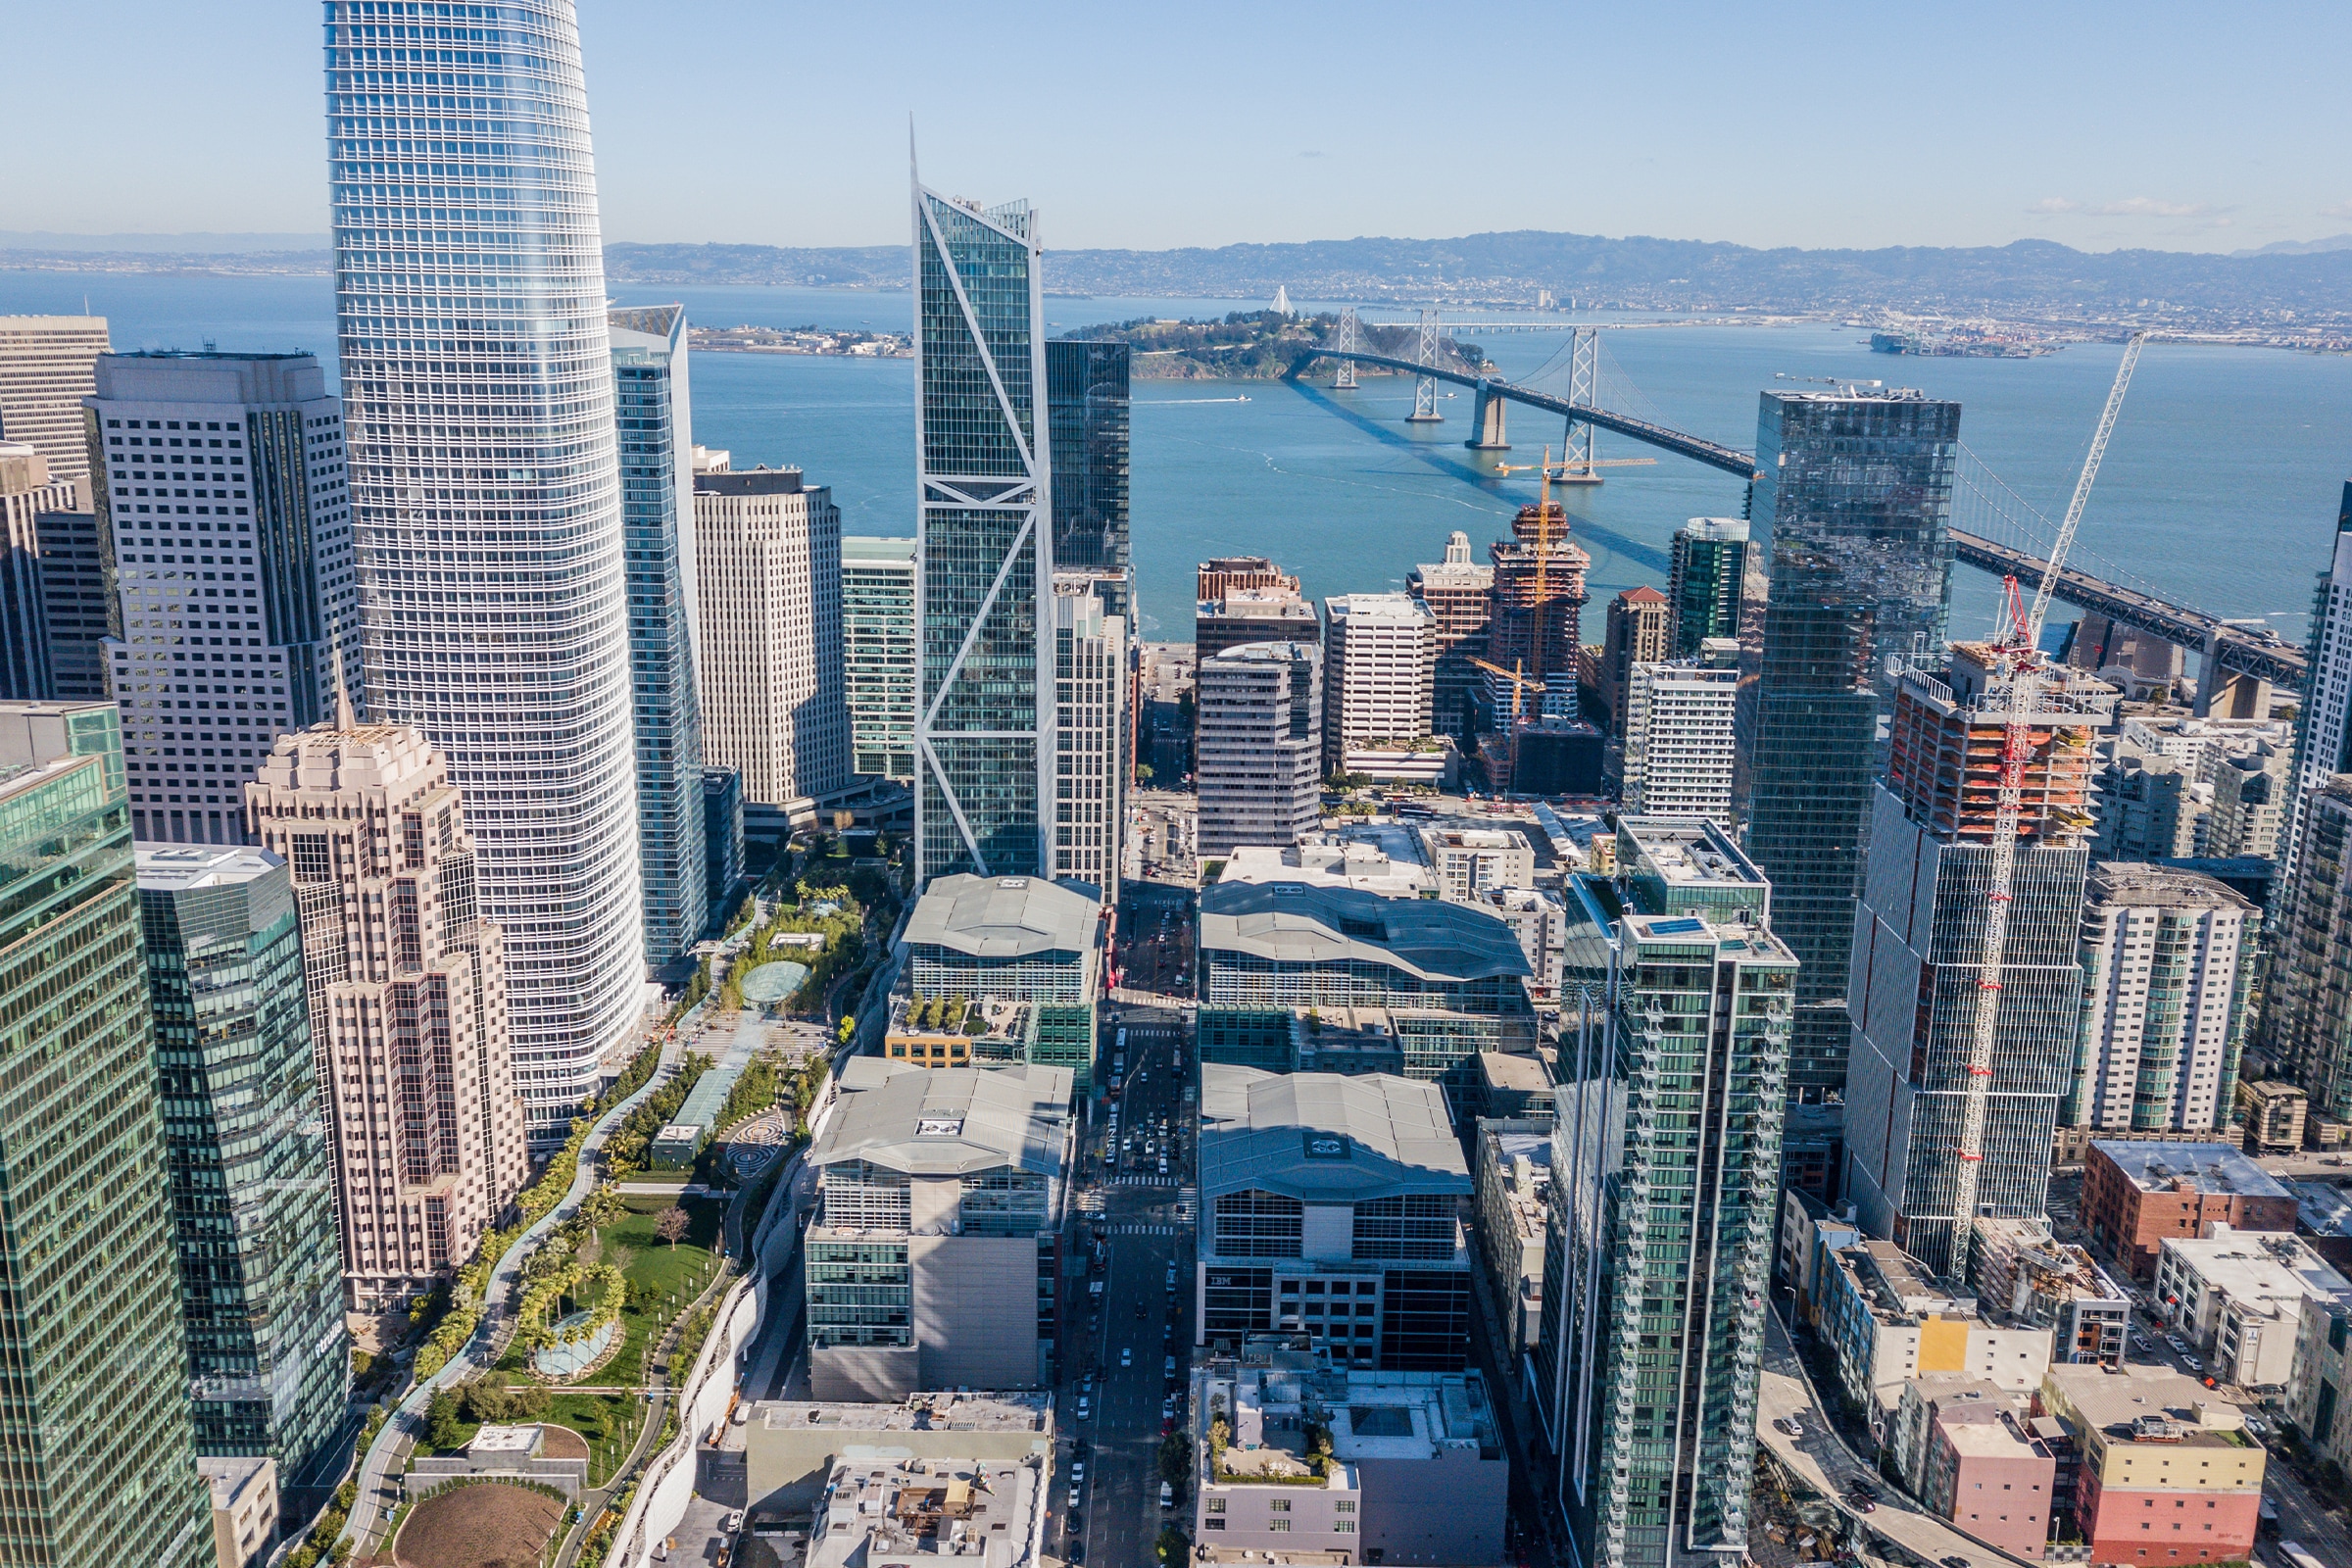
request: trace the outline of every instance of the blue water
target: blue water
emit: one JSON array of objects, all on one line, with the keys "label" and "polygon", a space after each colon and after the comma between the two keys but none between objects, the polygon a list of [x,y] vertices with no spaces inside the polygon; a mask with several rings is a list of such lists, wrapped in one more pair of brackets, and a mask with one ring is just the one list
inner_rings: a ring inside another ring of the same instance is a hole
[{"label": "blue water", "polygon": [[[1468,452],[1470,395],[1440,403],[1445,424],[1409,427],[1410,381],[1370,375],[1352,395],[1311,383],[1137,382],[1134,421],[1134,542],[1145,634],[1189,636],[1194,562],[1216,554],[1265,553],[1299,573],[1312,596],[1392,588],[1459,527],[1482,549],[1536,491],[1533,474],[1497,475],[1492,458]],[[2290,641],[2304,636],[2313,573],[2325,564],[2344,479],[2352,469],[2352,358],[2157,344],[2146,350],[2084,521],[2080,547],[2090,568],[2127,571],[2169,595],[2224,616],[2264,616]],[[2081,345],[2032,361],[1898,359],[1867,353],[1853,327],[1679,327],[1607,333],[1604,401],[1743,449],[1755,444],[1757,396],[1780,375],[1883,378],[1963,402],[1962,439],[1983,465],[2051,517],[2061,514],[2121,349]],[[833,490],[849,532],[913,532],[911,362],[704,354],[692,366],[696,438],[750,463],[796,464]],[[327,279],[0,272],[0,314],[96,311],[110,318],[117,346],[310,350],[333,358],[332,295]],[[1743,487],[1730,476],[1660,454],[1654,466],[1611,469],[1606,485],[1566,493],[1575,535],[1592,557],[1586,637],[1597,641],[1605,601],[1624,586],[1664,583],[1667,539],[1688,516],[1738,514]],[[683,299],[698,322],[907,329],[906,294],[735,286],[624,291],[626,302]],[[1206,316],[1262,302],[1049,298],[1053,330],[1143,316]],[[1564,336],[1520,333],[1480,338],[1506,376],[1532,378],[1558,355]],[[1963,635],[1990,625],[1995,585],[1965,567],[1954,576],[1952,630]],[[1514,408],[1508,463],[1533,463],[1559,425]],[[1649,456],[1633,443],[1603,436],[1604,458]],[[1962,526],[1987,525],[1965,496],[1955,513]]]}]

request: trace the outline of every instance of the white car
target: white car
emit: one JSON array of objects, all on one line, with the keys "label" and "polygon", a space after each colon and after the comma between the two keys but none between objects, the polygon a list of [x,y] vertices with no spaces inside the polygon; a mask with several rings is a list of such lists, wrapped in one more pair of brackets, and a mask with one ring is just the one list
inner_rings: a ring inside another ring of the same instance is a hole
[{"label": "white car", "polygon": [[1122,1348],[1120,1354],[1120,1367],[1125,1368],[1132,1366],[1132,1348]]}]

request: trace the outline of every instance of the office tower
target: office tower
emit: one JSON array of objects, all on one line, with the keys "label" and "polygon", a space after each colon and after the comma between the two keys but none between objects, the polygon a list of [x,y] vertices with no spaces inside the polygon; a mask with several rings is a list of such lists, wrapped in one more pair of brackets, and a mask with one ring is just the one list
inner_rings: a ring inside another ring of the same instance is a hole
[{"label": "office tower", "polygon": [[851,727],[853,772],[861,775],[886,777],[910,786],[914,779],[913,741],[917,676],[915,649],[915,539],[908,537],[844,537],[841,542],[844,687]]},{"label": "office tower", "polygon": [[2234,1104],[2247,992],[2253,976],[2262,914],[2249,901],[2210,878],[2184,869],[2136,864],[2097,864],[2088,873],[2081,938],[2085,997],[2072,1083],[2061,1112],[2062,1125],[2124,1131],[2204,1131],[2228,1128]]},{"label": "office tower", "polygon": [[1668,657],[1672,630],[1671,606],[1665,595],[1644,585],[1621,591],[1608,606],[1602,655],[1598,669],[1597,692],[1606,710],[1611,735],[1622,741],[1626,732],[1627,709],[1634,665],[1660,662]]},{"label": "office tower", "polygon": [[1221,597],[1197,601],[1194,646],[1196,660],[1205,660],[1232,649],[1253,643],[1317,640],[1320,635],[1314,608],[1291,588],[1232,588]]},{"label": "office tower", "polygon": [[1130,347],[1123,343],[1053,338],[1045,346],[1050,429],[1051,498],[1054,523],[1052,560],[1054,570],[1083,572],[1108,581],[1108,612],[1132,623],[1129,500],[1130,441]]},{"label": "office tower", "polygon": [[345,1457],[331,1442],[340,1427],[350,1380],[332,1173],[304,990],[304,955],[291,875],[283,858],[254,847],[138,846],[136,868],[156,1040],[198,1452],[215,1455],[270,1454],[289,1484],[317,1484]]},{"label": "office tower", "polygon": [[2317,792],[2300,802],[2303,819],[2293,874],[2278,884],[2278,914],[2269,941],[2263,1044],[2279,1074],[2309,1090],[2312,1111],[2340,1119],[2352,1119],[2352,773],[2328,777]]},{"label": "office tower", "polygon": [[26,442],[0,441],[0,701],[38,702],[54,697],[37,519],[44,514],[72,510],[75,497],[72,482],[53,479],[46,458]]},{"label": "office tower", "polygon": [[0,1103],[0,1212],[13,1298],[23,1307],[0,1316],[0,1352],[10,1370],[0,1401],[0,1458],[15,1479],[8,1511],[8,1555],[28,1565],[132,1562],[163,1568],[209,1568],[215,1562],[208,1493],[196,1474],[179,1270],[117,711],[111,705],[0,705],[0,945],[11,956],[0,976],[0,1005],[14,1023],[18,1082]]},{"label": "office tower", "polygon": [[1873,790],[1886,755],[1879,730],[1892,700],[1889,660],[1933,657],[1943,641],[1952,547],[1947,528],[1961,407],[1911,393],[1856,391],[1762,393],[1753,508],[1756,549],[1767,554],[1771,572],[1751,746],[1747,847],[1774,885],[1777,933],[1799,958],[1798,1014],[1789,1079],[1792,1096],[1816,1102],[1843,1086],[1851,1032],[1846,988]]},{"label": "office tower", "polygon": [[[1039,878],[983,878],[960,873],[935,880],[924,889],[903,930],[901,974],[889,1001],[890,1022],[882,1047],[888,1057],[943,1065],[1018,1062],[1063,1068],[1081,1099],[1091,1091],[1097,1054],[1097,1009],[1106,983],[1108,912],[1087,884]],[[920,1014],[925,1002],[933,1008],[927,1020]],[[956,1013],[953,1028],[942,1014]]]},{"label": "office tower", "polygon": [[730,909],[731,897],[744,875],[744,805],[740,773],[730,767],[704,767],[706,885],[709,898],[707,928],[715,931]]},{"label": "office tower", "polygon": [[[1581,647],[1580,618],[1588,597],[1585,576],[1591,558],[1568,538],[1569,522],[1563,506],[1545,499],[1520,509],[1512,519],[1513,541],[1492,543],[1494,600],[1489,639],[1491,662],[1534,680],[1562,679],[1572,704]],[[1556,716],[1572,720],[1579,715],[1571,710]],[[1497,728],[1509,722],[1499,714],[1493,721]]]},{"label": "office tower", "polygon": [[1467,731],[1472,715],[1472,695],[1480,674],[1472,660],[1487,655],[1493,608],[1494,567],[1473,562],[1469,534],[1458,530],[1449,535],[1443,562],[1418,564],[1407,577],[1407,591],[1428,609],[1437,625],[1436,660],[1433,681],[1433,722],[1436,732],[1459,737]]},{"label": "office tower", "polygon": [[1774,890],[1721,829],[1691,818],[1621,817],[1618,881],[1571,875],[1562,1041],[1534,1400],[1545,1429],[1565,1519],[1586,1568],[1668,1568],[1718,1553],[1735,1562],[1745,1545],[1780,1161],[1795,958],[1769,929]]},{"label": "office tower", "polygon": [[[94,361],[110,349],[107,318],[87,316],[0,316],[0,440],[28,444],[47,462],[54,482],[84,486],[89,479],[90,455],[81,401],[92,392]],[[90,494],[84,488],[77,503],[60,510],[80,510],[89,506]]]},{"label": "office tower", "polygon": [[1105,906],[1116,906],[1121,860],[1125,778],[1126,621],[1110,608],[1125,599],[1126,577],[1055,573],[1053,598],[1055,697],[1054,716],[1054,876],[1094,885]]},{"label": "office tower", "polygon": [[695,476],[697,601],[705,677],[702,694],[706,760],[741,771],[746,802],[782,808],[838,792],[848,784],[850,769],[849,712],[843,698],[841,519],[828,486],[806,487],[801,469],[704,470]]},{"label": "office tower", "polygon": [[1244,845],[1290,846],[1300,842],[1317,827],[1320,809],[1322,702],[1319,650],[1305,643],[1246,644],[1201,661],[1198,670],[1198,849],[1204,858],[1224,855]]},{"label": "office tower", "polygon": [[1402,592],[1333,597],[1324,601],[1324,767],[1327,774],[1345,769],[1348,753],[1371,749],[1374,741],[1413,741],[1431,736],[1437,621],[1421,604]]},{"label": "office tower", "polygon": [[2352,771],[2352,480],[2345,481],[2329,565],[2318,577],[2307,649],[2308,689],[2304,694],[2288,789],[2287,816],[2279,854],[2281,885],[2291,884],[2296,873],[2310,801],[2335,775]]},{"label": "office tower", "polygon": [[1697,657],[1701,643],[1710,638],[1739,637],[1743,583],[1750,554],[1750,525],[1745,518],[1692,518],[1673,535],[1668,592],[1672,657],[1680,661]]},{"label": "office tower", "polygon": [[1220,600],[1233,592],[1270,590],[1297,595],[1301,587],[1298,577],[1283,570],[1268,559],[1261,557],[1213,558],[1197,566],[1197,597],[1201,600]]},{"label": "office tower", "polygon": [[567,0],[524,0],[509,10],[384,13],[338,5],[327,17],[328,129],[340,339],[357,546],[368,576],[366,714],[374,721],[422,727],[481,828],[478,869],[481,917],[504,930],[515,1065],[536,1139],[561,1140],[574,1108],[638,1036],[645,971],[621,496],[595,174],[574,6]]},{"label": "office tower", "polygon": [[1732,826],[1739,673],[1734,651],[1732,661],[1711,665],[1695,662],[1636,663],[1629,674],[1622,741],[1622,810],[1633,815],[1703,817],[1728,831]]},{"label": "office tower", "polygon": [[[2014,866],[1989,1077],[1972,1078],[1971,1057],[1984,953],[1983,917],[1993,889],[1992,847],[2005,731],[2003,712],[1984,708],[1993,653],[1983,643],[1955,643],[1941,676],[1905,668],[1895,694],[1886,778],[1877,789],[1847,993],[1854,1022],[1845,1104],[1873,1110],[1847,1118],[1847,1194],[1867,1234],[1889,1239],[1939,1276],[1964,1277],[1972,1217],[2030,1217],[2044,1212],[2058,1108],[2072,1084],[2074,1048],[2082,1020],[2081,938],[2090,832],[2091,735],[2114,705],[2111,688],[2062,666],[2045,670],[2032,713]],[[1963,1130],[1973,1086],[1984,1096],[1974,1214],[1959,1213]]]},{"label": "office tower", "polygon": [[686,318],[681,305],[609,312],[626,565],[645,954],[649,965],[663,965],[685,953],[702,934],[710,900],[704,881],[703,727],[699,704],[694,603],[697,583]]},{"label": "office tower", "polygon": [[206,352],[102,355],[87,409],[103,466],[97,476],[98,529],[114,542],[123,636],[109,648],[114,694],[123,710],[134,831],[143,842],[243,843],[242,791],[277,735],[333,717],[342,691],[358,701],[364,668],[342,408],[316,358],[307,354],[226,354]]},{"label": "office tower", "polygon": [[247,793],[248,815],[260,844],[289,862],[303,940],[310,1032],[320,1072],[334,1159],[346,1305],[360,1313],[392,1310],[427,1292],[468,1260],[527,1175],[527,1097],[517,1092],[503,931],[480,907],[480,869],[465,802],[440,755],[415,726],[347,723],[281,736]]},{"label": "office tower", "polygon": [[122,635],[114,552],[103,517],[92,511],[54,511],[37,514],[35,523],[52,697],[66,703],[107,701],[113,698],[108,641]]},{"label": "office tower", "polygon": [[1022,201],[988,210],[941,196],[917,184],[914,188],[918,464],[921,673],[915,730],[917,882],[959,870],[987,875],[1036,873],[1046,869],[1051,823],[1042,809],[1055,772],[1046,716],[1052,710],[1051,608],[1050,421],[1036,416],[1047,362],[1039,331],[1043,303],[1037,215]]},{"label": "office tower", "polygon": [[938,1069],[861,1056],[844,1066],[834,1112],[807,1158],[818,1171],[818,1211],[805,1234],[808,1376],[816,1398],[893,1402],[921,1388],[1017,1389],[1051,1384],[1061,1270],[1060,1230],[1068,1201],[1071,1073],[1058,1066]]}]

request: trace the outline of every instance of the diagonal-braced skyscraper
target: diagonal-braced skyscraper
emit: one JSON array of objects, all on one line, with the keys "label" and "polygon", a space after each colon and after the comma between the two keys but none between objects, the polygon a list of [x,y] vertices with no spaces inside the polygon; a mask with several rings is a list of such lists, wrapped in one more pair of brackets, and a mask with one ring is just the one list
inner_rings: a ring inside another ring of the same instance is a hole
[{"label": "diagonal-braced skyscraper", "polygon": [[919,525],[917,613],[920,664],[915,738],[918,878],[950,873],[1011,874],[1047,872],[1040,802],[1053,799],[1053,748],[1054,671],[1040,650],[1053,648],[1048,427],[1037,416],[1047,383],[1036,215],[1022,202],[987,209],[930,191],[913,182]]},{"label": "diagonal-braced skyscraper", "polygon": [[506,932],[515,1073],[537,1135],[560,1137],[570,1109],[596,1086],[601,1058],[634,1033],[644,967],[621,507],[597,197],[576,20],[571,0],[526,0],[489,9],[408,0],[326,0],[328,127],[340,340],[355,533],[363,595],[368,717],[418,726],[446,757],[478,848],[482,913]]}]

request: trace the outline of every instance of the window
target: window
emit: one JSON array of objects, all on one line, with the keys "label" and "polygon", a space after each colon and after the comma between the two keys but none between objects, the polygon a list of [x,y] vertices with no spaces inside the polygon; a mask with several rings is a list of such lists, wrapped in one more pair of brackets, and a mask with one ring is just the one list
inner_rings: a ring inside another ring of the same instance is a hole
[{"label": "window", "polygon": [[1289,1532],[1292,1527],[1289,1518],[1273,1518],[1266,1521],[1266,1529],[1272,1532]]},{"label": "window", "polygon": [[1300,1253],[1303,1204],[1296,1199],[1251,1189],[1218,1196],[1214,1202],[1216,1250],[1221,1256],[1298,1257]]},{"label": "window", "polygon": [[1289,1498],[1272,1498],[1268,1502],[1269,1511],[1275,1513],[1287,1513],[1291,1511],[1292,1503]]}]

